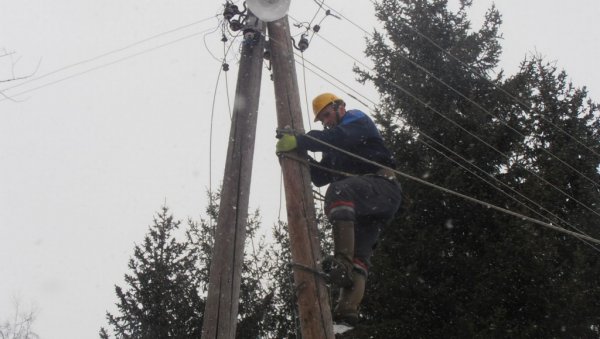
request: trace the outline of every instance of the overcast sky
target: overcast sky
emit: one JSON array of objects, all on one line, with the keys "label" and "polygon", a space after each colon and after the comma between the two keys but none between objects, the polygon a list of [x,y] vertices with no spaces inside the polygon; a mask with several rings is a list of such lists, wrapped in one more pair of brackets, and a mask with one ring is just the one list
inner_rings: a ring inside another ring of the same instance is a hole
[{"label": "overcast sky", "polygon": [[[222,3],[203,0],[126,0],[83,1],[0,0],[0,48],[15,54],[0,58],[0,79],[32,75],[28,79],[0,84],[0,88],[11,100],[0,97],[0,299],[0,319],[6,319],[13,310],[11,299],[19,298],[25,307],[35,306],[39,312],[34,328],[42,339],[96,338],[100,326],[106,325],[104,314],[115,303],[114,284],[121,284],[135,242],[141,242],[155,213],[165,202],[178,219],[201,219],[206,205],[206,190],[221,182],[229,127],[226,87],[232,100],[235,87],[239,43],[234,43],[226,60],[231,66],[226,79],[222,73],[217,91],[213,123],[212,160],[209,155],[212,102],[223,53],[219,20]],[[502,67],[512,74],[526,53],[537,52],[566,70],[577,87],[587,85],[593,99],[600,97],[600,44],[596,22],[600,14],[599,0],[498,0],[496,4],[504,18]],[[275,221],[279,210],[279,166],[274,153],[274,131],[276,124],[272,83],[264,70],[250,208],[261,208],[265,233]],[[376,102],[375,90],[357,83],[351,70],[354,62],[316,36],[304,57]],[[365,34],[348,22],[329,17],[322,22],[321,34],[361,60]],[[369,31],[376,26],[370,1],[326,0],[328,4]],[[290,13],[297,20],[310,21],[318,8],[314,1],[294,1]],[[306,87],[309,99],[320,92],[331,91],[345,95],[308,71]],[[475,25],[492,1],[477,0],[473,12]],[[302,102],[305,98],[302,68],[298,68]],[[368,108],[348,97],[349,107]],[[303,33],[302,28],[292,28],[293,34]],[[321,11],[314,22],[324,18]]]}]

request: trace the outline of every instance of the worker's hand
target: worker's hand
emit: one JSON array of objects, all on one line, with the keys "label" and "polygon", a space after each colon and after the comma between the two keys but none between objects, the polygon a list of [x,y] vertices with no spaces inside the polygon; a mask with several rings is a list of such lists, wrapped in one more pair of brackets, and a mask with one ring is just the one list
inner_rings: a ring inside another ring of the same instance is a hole
[{"label": "worker's hand", "polygon": [[295,136],[291,134],[285,133],[281,136],[277,142],[276,147],[276,153],[287,152],[294,150],[297,146],[297,141]]}]

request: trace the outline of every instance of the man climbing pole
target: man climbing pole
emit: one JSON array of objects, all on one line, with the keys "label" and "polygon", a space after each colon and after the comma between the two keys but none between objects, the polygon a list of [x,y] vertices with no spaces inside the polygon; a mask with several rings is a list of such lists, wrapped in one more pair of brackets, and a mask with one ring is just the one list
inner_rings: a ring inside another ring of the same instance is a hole
[{"label": "man climbing pole", "polygon": [[340,287],[340,296],[333,313],[334,322],[344,322],[354,326],[358,320],[358,308],[363,298],[368,271],[371,265],[370,259],[378,239],[381,228],[391,221],[401,203],[401,189],[393,171],[372,164],[329,147],[331,145],[389,168],[394,168],[395,163],[374,123],[366,114],[359,110],[346,110],[346,103],[334,94],[324,93],[314,98],[313,103],[314,120],[323,123],[324,130],[312,130],[304,135],[294,135],[293,131],[284,131],[276,145],[276,152],[280,154],[291,150],[322,152],[322,157],[319,162],[309,157],[312,183],[319,187],[329,184],[325,197],[325,212],[333,227],[334,256],[323,261],[330,267],[329,274],[332,283]]}]

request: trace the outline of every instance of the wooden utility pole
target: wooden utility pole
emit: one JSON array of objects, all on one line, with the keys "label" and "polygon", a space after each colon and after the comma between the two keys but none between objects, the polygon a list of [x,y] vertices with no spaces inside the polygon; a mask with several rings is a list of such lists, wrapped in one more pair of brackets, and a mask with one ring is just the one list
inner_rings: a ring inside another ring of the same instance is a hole
[{"label": "wooden utility pole", "polygon": [[247,23],[256,33],[253,38],[245,34],[240,60],[231,128],[216,231],[214,249],[210,272],[208,294],[204,315],[202,339],[234,339],[236,332],[241,276],[248,211],[249,196],[254,149],[263,61],[264,43],[264,24],[249,12]]},{"label": "wooden utility pole", "polygon": [[[312,193],[312,188],[308,166],[294,160],[283,158],[280,160],[283,173],[292,259],[294,263],[317,270],[321,261],[320,246],[316,221],[316,215]],[[289,126],[299,133],[304,132],[301,108],[293,50],[287,16],[279,20],[268,23],[268,28],[278,124],[279,129]],[[295,289],[299,311],[302,338],[310,339],[315,338],[334,338],[328,293],[323,279],[312,272],[292,265],[294,273]]]}]

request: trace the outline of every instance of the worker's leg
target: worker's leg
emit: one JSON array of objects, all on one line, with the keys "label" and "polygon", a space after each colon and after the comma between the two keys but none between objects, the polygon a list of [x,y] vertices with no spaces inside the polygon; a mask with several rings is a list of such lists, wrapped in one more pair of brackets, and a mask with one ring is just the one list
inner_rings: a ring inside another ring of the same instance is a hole
[{"label": "worker's leg", "polygon": [[370,190],[368,191],[363,190],[362,194],[357,196],[355,200],[355,218],[356,222],[355,233],[355,247],[354,260],[355,264],[363,267],[367,272],[371,265],[370,260],[378,240],[381,229],[392,220],[400,205],[401,201],[401,192],[400,187],[395,181],[391,181],[377,176],[367,176],[363,179],[369,184]]},{"label": "worker's leg", "polygon": [[[361,177],[353,177],[331,184],[326,194],[325,202],[327,215],[334,227],[334,245],[336,253],[343,248],[348,249],[351,237],[347,235],[351,226],[354,239],[351,267],[348,263],[348,252],[343,250],[345,266],[345,275],[350,268],[352,278],[348,285],[341,285],[339,300],[334,312],[334,320],[355,323],[358,319],[358,309],[364,295],[367,276],[371,264],[370,259],[379,236],[380,228],[393,217],[399,207],[401,199],[401,191],[399,185],[392,181],[373,176],[365,176]],[[339,237],[340,229],[345,236]]]},{"label": "worker's leg", "polygon": [[391,219],[399,208],[401,200],[401,190],[399,184],[379,176],[354,176],[330,184],[325,196],[325,211],[331,223],[337,220],[355,221],[357,216],[373,216],[379,219],[384,220]]},{"label": "worker's leg", "polygon": [[337,305],[334,310],[333,315],[334,322],[344,322],[354,326],[358,321],[358,309],[364,295],[367,276],[366,272],[360,269],[355,269],[353,272],[353,285],[350,287],[340,288],[340,294]]},{"label": "worker's leg", "polygon": [[340,287],[351,287],[353,283],[352,278],[355,238],[355,206],[354,201],[357,194],[357,183],[349,178],[345,180],[340,181],[330,184],[325,196],[325,207],[327,216],[333,227],[334,256],[324,263],[331,279],[332,283]]},{"label": "worker's leg", "polygon": [[355,233],[355,248],[353,261],[354,261],[355,266],[359,267],[368,272],[372,264],[371,259],[375,248],[379,239],[379,235],[382,228],[386,223],[387,220],[383,220],[373,217],[361,216],[357,218]]},{"label": "worker's leg", "polygon": [[[400,189],[398,185],[388,180],[373,176],[358,176],[331,183],[325,195],[325,205],[327,216],[333,226],[334,254],[333,266],[330,273],[333,283],[341,287],[350,287],[352,283],[352,270],[357,261],[355,260],[356,244],[371,243],[376,241],[378,233],[378,228],[371,229],[368,233],[360,232],[360,238],[355,237],[357,230],[355,226],[356,215],[374,215],[382,217],[386,217],[395,213],[399,205],[400,199]],[[369,263],[358,260],[358,264],[367,270]]]},{"label": "worker's leg", "polygon": [[355,226],[353,221],[345,220],[336,220],[333,224],[334,258],[330,273],[329,271],[330,277],[333,283],[341,287],[349,287],[353,285],[352,277],[355,240]]},{"label": "worker's leg", "polygon": [[381,225],[385,223],[375,217],[358,217],[355,226],[355,246],[353,262],[354,266],[352,273],[352,286],[340,288],[340,295],[333,314],[334,321],[339,322],[344,322],[353,325],[358,321],[358,310],[364,295],[368,274],[368,270],[371,265],[370,259],[377,242]]}]

